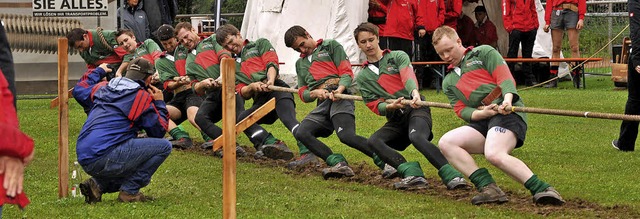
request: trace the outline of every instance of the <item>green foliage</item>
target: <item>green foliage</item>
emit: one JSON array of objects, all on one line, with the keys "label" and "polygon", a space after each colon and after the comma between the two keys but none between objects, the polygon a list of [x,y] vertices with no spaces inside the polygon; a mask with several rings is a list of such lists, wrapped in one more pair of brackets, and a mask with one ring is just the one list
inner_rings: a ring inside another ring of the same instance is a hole
[{"label": "green foliage", "polygon": [[[277,167],[262,166],[256,163],[238,162],[237,167],[237,218],[499,218],[539,218],[544,211],[546,216],[574,218],[599,217],[589,208],[558,209],[525,211],[511,208],[509,204],[477,207],[468,203],[471,197],[429,193],[410,193],[391,190],[391,180],[386,188],[345,180],[323,180],[319,173],[299,174],[286,170],[283,162]],[[21,100],[17,103],[21,126],[36,142],[36,158],[26,170],[25,189],[32,202],[23,213],[14,206],[5,205],[3,213],[6,218],[17,218],[22,215],[31,218],[220,218],[222,214],[222,160],[196,152],[174,151],[153,177],[152,183],[141,191],[158,198],[155,202],[128,204],[115,202],[117,194],[105,194],[102,202],[92,205],[85,204],[82,198],[57,199],[57,110],[48,109],[49,100]],[[513,155],[521,159],[542,179],[550,183],[575,207],[584,201],[602,205],[612,216],[621,211],[637,211],[640,207],[640,187],[636,182],[640,160],[635,153],[622,153],[611,148],[610,142],[617,137],[620,121],[530,114],[526,145],[513,151]],[[528,107],[533,107],[598,112],[623,113],[627,91],[615,91],[608,77],[587,77],[587,89],[579,90],[571,88],[571,82],[561,82],[558,89],[533,89],[519,92]],[[450,110],[433,108],[434,143],[447,131],[465,124]],[[368,137],[386,121],[383,117],[376,116],[358,101],[356,111],[357,133]],[[482,156],[474,156],[480,166],[487,167],[498,183],[511,196],[529,197],[528,190],[486,162]],[[75,140],[86,116],[74,101],[70,99],[70,168],[75,158]],[[343,153],[351,164],[365,163],[374,168],[372,161],[364,155],[343,145],[334,135],[323,140],[337,153]],[[437,172],[418,151],[411,147],[402,153],[408,160],[420,162],[428,179],[438,179]],[[264,127],[296,149],[292,136],[280,122]],[[298,119],[302,119],[316,104],[302,103],[296,98]],[[429,101],[446,102],[446,96],[429,89],[423,93]],[[189,124],[184,127],[200,142],[199,135]],[[240,144],[249,145],[247,138],[241,135]]]},{"label": "green foliage", "polygon": [[[183,1],[179,1],[180,13],[183,14],[215,14],[216,10],[215,5],[217,1],[215,0],[193,0]],[[244,13],[247,2],[246,0],[224,0],[221,9],[221,14],[228,13]],[[239,28],[242,24],[242,16],[238,17],[225,17],[229,23]]]}]

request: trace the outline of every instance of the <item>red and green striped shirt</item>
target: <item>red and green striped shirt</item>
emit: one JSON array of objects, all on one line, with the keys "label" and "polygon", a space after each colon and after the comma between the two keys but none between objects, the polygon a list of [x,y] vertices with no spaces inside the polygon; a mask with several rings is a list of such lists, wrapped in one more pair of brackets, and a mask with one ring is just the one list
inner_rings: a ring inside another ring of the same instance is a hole
[{"label": "red and green striped shirt", "polygon": [[368,108],[373,112],[382,116],[387,115],[385,99],[396,99],[402,97],[406,99],[412,99],[411,91],[418,88],[416,77],[412,67],[410,58],[404,51],[393,51],[385,50],[381,59],[378,63],[378,67],[365,61],[363,70],[355,78],[364,101]]},{"label": "red and green striped shirt", "polygon": [[231,57],[231,54],[216,42],[215,35],[211,35],[200,42],[192,52],[188,55],[186,63],[187,73],[193,80],[201,81],[208,78],[217,79],[220,75],[220,64],[223,57]]},{"label": "red and green striped shirt", "polygon": [[[143,42],[139,43],[131,59],[139,58],[143,58],[151,62],[151,64],[155,64],[155,60],[159,59],[162,53],[162,51],[156,42],[151,39],[148,39]],[[130,61],[132,60],[128,60],[126,61]]]},{"label": "red and green striped shirt", "polygon": [[267,78],[267,69],[273,66],[278,73],[279,69],[279,64],[278,57],[272,44],[267,39],[261,38],[253,42],[245,39],[245,44],[241,52],[240,57],[241,71],[236,73],[236,91],[240,94],[242,87],[246,86],[251,83],[261,81]]},{"label": "red and green striped shirt", "polygon": [[[524,106],[524,103],[517,93],[515,82],[506,63],[502,57],[493,47],[484,45],[475,48],[471,47],[467,48],[459,66],[449,66],[453,71],[449,72],[445,78],[443,84],[443,90],[452,105],[457,116],[468,122],[471,122],[471,115],[476,108],[482,105],[481,101],[497,87],[501,87],[502,95],[491,103],[502,104],[504,94],[509,93],[513,93],[513,106]],[[526,122],[526,113],[517,113]]]},{"label": "red and green striped shirt", "polygon": [[336,41],[331,39],[325,40],[321,39],[317,41],[317,47],[310,56],[305,56],[303,53],[296,63],[296,70],[298,78],[299,95],[302,101],[307,102],[314,100],[310,96],[310,90],[311,90],[324,83],[326,80],[334,78],[340,78],[339,85],[343,85],[347,88],[351,86],[353,78],[353,74],[350,63],[342,45]]},{"label": "red and green striped shirt", "polygon": [[100,38],[96,30],[87,30],[89,39],[90,48],[80,53],[80,55],[86,63],[88,68],[95,68],[101,64],[106,63],[113,64],[119,66],[123,59],[129,60],[131,55],[127,53],[124,49],[118,47],[118,44],[115,37],[116,33],[115,31],[103,30],[102,33],[108,45],[105,45]]}]

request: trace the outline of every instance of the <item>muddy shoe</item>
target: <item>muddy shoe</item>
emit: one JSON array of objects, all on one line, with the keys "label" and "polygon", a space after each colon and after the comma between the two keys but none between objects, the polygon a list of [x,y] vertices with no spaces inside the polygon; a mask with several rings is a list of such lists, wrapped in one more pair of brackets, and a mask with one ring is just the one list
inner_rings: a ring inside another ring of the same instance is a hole
[{"label": "muddy shoe", "polygon": [[279,159],[286,160],[290,160],[294,157],[293,153],[286,145],[283,141],[278,140],[275,144],[272,144],[264,145],[260,147],[260,151],[264,154],[265,157],[276,160]]},{"label": "muddy shoe", "polygon": [[318,157],[312,153],[304,153],[294,161],[288,163],[287,166],[288,169],[292,169],[303,166],[311,164],[318,164]]},{"label": "muddy shoe", "polygon": [[333,166],[328,168],[324,168],[322,171],[323,178],[325,179],[334,178],[351,177],[355,175],[355,174],[351,168],[349,167],[347,163],[343,161],[344,162],[340,162]]},{"label": "muddy shoe", "polygon": [[[236,145],[236,157],[242,157],[246,156],[247,152],[242,147],[237,144]],[[223,157],[223,149],[221,148],[215,151],[214,152],[214,156],[221,158]]]},{"label": "muddy shoe", "polygon": [[394,189],[403,190],[411,190],[426,189],[428,185],[427,181],[424,177],[416,176],[409,176],[404,178],[399,182],[394,183]]},{"label": "muddy shoe", "polygon": [[446,184],[448,190],[451,190],[468,188],[468,186],[464,178],[460,177],[456,177],[447,183]]},{"label": "muddy shoe", "polygon": [[486,186],[485,186],[480,189],[480,194],[479,194],[475,196],[471,199],[472,204],[477,205],[489,203],[503,203],[508,201],[508,199],[506,195],[495,183],[492,183]]},{"label": "muddy shoe", "polygon": [[121,202],[143,202],[150,201],[154,200],[154,198],[150,196],[146,196],[141,192],[136,193],[138,194],[131,194],[124,191],[120,191],[117,200]]},{"label": "muddy shoe", "polygon": [[392,166],[388,164],[385,164],[384,168],[382,172],[382,177],[385,179],[392,179],[400,176],[396,169]]},{"label": "muddy shoe", "polygon": [[90,178],[85,181],[79,185],[81,193],[85,198],[85,202],[89,204],[92,204],[97,202],[101,202],[101,198],[102,194],[97,183],[93,178]]},{"label": "muddy shoe", "polygon": [[214,142],[213,140],[209,140],[211,141],[204,142],[204,143],[200,145],[200,148],[204,150],[211,150],[213,148]]},{"label": "muddy shoe", "polygon": [[534,203],[544,205],[555,205],[560,206],[558,205],[563,205],[565,202],[557,191],[552,187],[548,187],[548,188],[541,192],[537,193],[533,196],[533,199]]},{"label": "muddy shoe", "polygon": [[193,143],[191,139],[189,138],[180,138],[180,139],[172,141],[171,142],[171,143],[174,148],[181,149],[187,149],[193,146]]}]

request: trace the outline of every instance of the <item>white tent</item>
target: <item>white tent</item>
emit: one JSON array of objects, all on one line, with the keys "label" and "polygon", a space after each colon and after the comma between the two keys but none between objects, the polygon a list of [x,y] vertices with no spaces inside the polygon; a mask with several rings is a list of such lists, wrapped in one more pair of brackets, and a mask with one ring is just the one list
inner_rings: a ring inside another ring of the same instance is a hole
[{"label": "white tent", "polygon": [[[306,29],[314,39],[326,38],[336,40],[342,44],[352,63],[361,63],[364,59],[353,37],[353,30],[361,23],[367,20],[368,0],[248,0],[241,30],[242,35],[248,39],[253,40],[260,38],[266,38],[272,43],[278,54],[280,61],[286,63],[280,66],[281,72],[281,78],[290,84],[296,84],[294,62],[299,58],[299,54],[291,49],[286,47],[284,43],[284,32],[293,25],[300,25]],[[508,35],[503,26],[501,10],[501,1],[495,0],[485,0],[484,4],[487,9],[490,20],[495,24],[498,31],[499,43],[499,51],[506,56],[508,45]],[[536,6],[540,23],[534,50],[534,57],[551,57],[551,43],[550,34],[542,31],[544,24],[544,9],[539,0],[536,0]],[[462,11],[475,21],[473,10],[479,3],[465,3]]]}]

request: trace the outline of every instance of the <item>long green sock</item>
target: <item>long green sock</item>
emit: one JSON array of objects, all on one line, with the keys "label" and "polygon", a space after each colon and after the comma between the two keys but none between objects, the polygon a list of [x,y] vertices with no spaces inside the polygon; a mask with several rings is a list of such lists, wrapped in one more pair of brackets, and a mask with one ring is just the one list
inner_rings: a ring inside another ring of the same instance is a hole
[{"label": "long green sock", "polygon": [[547,183],[541,180],[534,174],[534,175],[525,182],[525,186],[531,193],[533,195],[543,191],[549,187],[551,186]]},{"label": "long green sock", "polygon": [[495,181],[490,174],[486,168],[479,168],[479,169],[475,171],[471,174],[469,178],[471,181],[475,186],[477,190],[492,183],[495,183]]},{"label": "long green sock", "polygon": [[345,157],[341,154],[334,153],[336,154],[332,154],[327,157],[326,162],[328,166],[333,166],[340,162],[347,162]]},{"label": "long green sock", "polygon": [[208,136],[208,135],[201,131],[201,133],[200,131],[202,137],[204,141],[204,142],[208,142],[214,140]]},{"label": "long green sock", "polygon": [[380,168],[380,169],[384,169],[384,167],[386,163],[383,161],[381,159],[378,155],[374,153],[372,157],[374,164]]},{"label": "long green sock", "polygon": [[310,151],[308,149],[302,142],[298,141],[297,140],[297,144],[299,148],[299,153],[300,155],[308,153],[310,153]]},{"label": "long green sock", "polygon": [[264,141],[263,139],[262,145],[275,144],[278,140],[278,139],[274,137],[271,133],[268,133],[267,137],[265,137]]},{"label": "long green sock", "polygon": [[413,161],[415,162],[406,162],[399,165],[397,169],[398,173],[400,173],[403,177],[414,176],[424,177],[424,174],[419,164],[420,163]]},{"label": "long green sock", "polygon": [[442,180],[445,184],[457,177],[464,177],[459,171],[454,168],[449,164],[446,164],[440,168],[438,172],[439,177],[440,176]]},{"label": "long green sock", "polygon": [[183,130],[181,130],[179,126],[169,131],[169,133],[175,141],[176,140],[183,138],[190,138],[188,133]]}]

